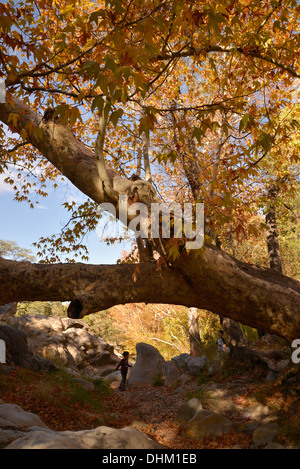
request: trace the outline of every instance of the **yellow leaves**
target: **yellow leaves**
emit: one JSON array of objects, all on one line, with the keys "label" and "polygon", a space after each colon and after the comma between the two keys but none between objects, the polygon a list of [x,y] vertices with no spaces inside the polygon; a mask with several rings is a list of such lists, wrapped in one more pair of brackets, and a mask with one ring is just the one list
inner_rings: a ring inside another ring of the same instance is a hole
[{"label": "yellow leaves", "polygon": [[241,120],[239,126],[239,132],[243,131],[244,130],[246,131],[250,129],[255,125],[255,121],[253,115],[246,113]]},{"label": "yellow leaves", "polygon": [[17,128],[19,117],[19,115],[15,113],[10,113],[8,117],[7,123],[8,121],[8,123],[12,122],[13,127]]},{"label": "yellow leaves", "polygon": [[154,126],[156,122],[157,124],[157,120],[155,116],[155,109],[148,107],[147,109],[146,107],[143,117],[141,117],[139,124],[139,134],[142,134],[144,131],[148,137],[149,131],[154,129]]},{"label": "yellow leaves", "polygon": [[25,128],[23,128],[20,133],[20,135],[23,141],[26,141],[28,137],[28,136],[27,132]]},{"label": "yellow leaves", "polygon": [[167,252],[168,258],[174,261],[180,256],[179,243],[179,239],[177,238],[171,237],[173,238],[170,238],[167,244]]},{"label": "yellow leaves", "polygon": [[0,32],[2,32],[7,33],[11,28],[13,24],[13,21],[11,17],[4,15],[1,11],[2,9],[3,11],[3,7],[1,7],[0,11]]}]

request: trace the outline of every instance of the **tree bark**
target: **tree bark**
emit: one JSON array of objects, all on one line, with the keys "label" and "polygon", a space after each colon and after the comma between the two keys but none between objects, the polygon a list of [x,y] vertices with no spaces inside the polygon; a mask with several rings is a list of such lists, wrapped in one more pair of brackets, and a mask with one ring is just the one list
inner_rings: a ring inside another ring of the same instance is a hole
[{"label": "tree bark", "polygon": [[[11,113],[18,114],[19,118],[16,125],[12,130],[19,133],[32,125],[34,126],[32,133],[27,132],[28,136],[27,141],[31,144],[69,180],[81,191],[86,195],[99,204],[109,202],[111,202],[104,190],[104,182],[101,178],[101,174],[98,169],[98,160],[95,154],[74,136],[70,128],[54,121],[46,120],[38,113],[19,100],[8,93],[6,103],[0,103],[0,119],[4,124],[9,125],[8,119]],[[106,167],[106,173],[109,178],[110,185],[112,190],[120,195],[126,195],[129,197],[133,194],[137,194],[140,202],[149,205],[149,200],[159,203],[161,202],[150,182],[142,180],[133,181],[120,176],[111,167]],[[118,218],[119,205],[116,200],[116,213]]]},{"label": "tree bark", "polygon": [[201,356],[202,354],[201,345],[201,341],[199,331],[198,321],[199,317],[198,309],[191,306],[188,310],[188,325],[190,344],[190,355],[193,356]]},{"label": "tree bark", "polygon": [[183,253],[173,267],[158,270],[155,262],[148,262],[137,264],[104,265],[70,264],[34,264],[0,259],[0,304],[6,304],[13,301],[72,301],[69,307],[68,316],[78,318],[119,304],[134,303],[154,303],[182,305],[209,310],[216,314],[225,316],[253,327],[260,328],[285,338],[290,341],[300,337],[300,283],[273,271],[237,261],[213,246],[204,246],[202,255],[197,257],[195,253]]},{"label": "tree bark", "polygon": [[[280,252],[278,236],[276,214],[276,209],[275,202],[278,195],[279,189],[278,183],[273,183],[268,187],[267,191],[268,205],[267,212],[265,218],[266,224],[268,229],[267,236],[267,246],[269,261],[270,268],[282,274],[283,273]],[[258,329],[258,333],[259,339],[266,335],[265,331],[262,329]]]},{"label": "tree bark", "polygon": [[238,322],[233,320],[229,318],[220,317],[220,322],[223,329],[225,333],[226,337],[228,343],[227,344],[231,349],[231,350],[235,347],[245,347],[249,344],[245,336],[242,331],[240,326]]},{"label": "tree bark", "polygon": [[282,273],[282,266],[279,245],[277,229],[276,212],[275,201],[279,191],[279,188],[277,184],[273,184],[268,188],[267,195],[269,200],[269,204],[266,215],[266,224],[268,228],[267,239],[267,244],[269,259],[270,268],[277,271],[277,272]]}]

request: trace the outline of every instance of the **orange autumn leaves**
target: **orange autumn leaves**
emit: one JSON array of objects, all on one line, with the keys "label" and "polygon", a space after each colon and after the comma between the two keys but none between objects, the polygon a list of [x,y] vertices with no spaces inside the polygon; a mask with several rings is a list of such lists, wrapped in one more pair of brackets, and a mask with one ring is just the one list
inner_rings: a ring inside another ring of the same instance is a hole
[{"label": "orange autumn leaves", "polygon": [[[298,17],[299,7],[296,1],[262,2],[243,0],[238,2],[202,1],[114,1],[53,2],[43,0],[20,2],[9,0],[1,6],[0,27],[0,75],[6,82],[7,89],[42,113],[48,107],[55,108],[55,115],[63,125],[69,125],[77,137],[90,148],[94,148],[100,114],[106,101],[109,120],[104,147],[106,163],[126,178],[137,172],[142,145],[142,133],[148,134],[153,183],[165,201],[189,200],[191,196],[182,158],[198,167],[199,198],[205,202],[210,226],[226,242],[230,237],[245,238],[262,228],[254,219],[261,207],[265,185],[284,171],[289,172],[291,185],[294,181],[298,155],[295,146],[299,129],[297,111],[291,120],[288,116],[296,104],[293,96],[299,71]],[[51,186],[59,188],[63,182],[58,171],[26,142],[28,133],[38,131],[34,128],[25,129],[20,136],[5,132],[4,126],[0,131],[0,138],[4,149],[1,159],[2,168],[12,173],[6,180],[15,190],[17,200],[35,204],[35,195],[42,197],[47,195]],[[56,260],[54,252],[61,242],[69,254],[75,248],[86,261],[87,253],[80,239],[96,226],[90,222],[94,208],[91,203],[88,211],[75,206],[73,216],[81,216],[83,228],[72,237],[69,232],[59,238],[48,238],[50,254],[41,253],[45,260]],[[11,115],[10,130],[14,131],[19,116]],[[139,176],[145,177],[145,167]]]}]

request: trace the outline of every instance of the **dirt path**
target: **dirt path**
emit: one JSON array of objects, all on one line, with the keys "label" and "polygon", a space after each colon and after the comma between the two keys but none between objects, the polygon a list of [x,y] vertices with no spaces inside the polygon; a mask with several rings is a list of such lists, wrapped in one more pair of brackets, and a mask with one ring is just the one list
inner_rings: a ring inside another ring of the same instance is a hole
[{"label": "dirt path", "polygon": [[[181,436],[181,428],[175,421],[178,410],[181,405],[186,399],[186,393],[174,393],[174,390],[164,386],[156,387],[144,387],[128,388],[123,392],[118,390],[118,386],[113,386],[114,391],[113,396],[110,402],[111,416],[114,421],[110,421],[110,425],[119,428],[124,428],[124,426],[131,426],[141,431],[161,444],[171,449],[192,449],[215,448],[226,448],[238,445],[242,448],[247,448],[251,443],[251,436],[239,433],[234,430],[225,435],[205,437],[201,442],[188,439]],[[239,405],[232,400],[232,394],[222,393],[218,396],[218,391],[213,401],[213,405],[217,404],[221,407],[215,411],[222,410],[234,422],[238,420],[244,420],[245,416],[245,407]],[[211,408],[209,404],[205,408]]]},{"label": "dirt path", "polygon": [[[206,437],[200,442],[181,437],[181,427],[175,423],[175,419],[179,408],[186,399],[186,392],[178,393],[165,386],[154,387],[150,386],[146,387],[127,388],[124,392],[118,390],[118,385],[112,386],[114,391],[110,404],[111,418],[110,425],[119,428],[126,426],[131,426],[140,430],[161,444],[171,449],[229,448],[237,445],[242,448],[248,448],[252,443],[252,433],[240,433],[239,428],[244,424],[256,426],[263,421],[267,421],[271,416],[270,411],[267,406],[241,399],[242,392],[245,388],[246,382],[238,379],[235,383],[221,384],[212,383],[203,399],[203,407],[211,409],[228,417],[234,424],[233,429],[227,434],[214,437],[210,436]],[[248,388],[252,385],[247,381]]]},{"label": "dirt path", "polygon": [[200,448],[199,444],[180,436],[180,428],[175,422],[178,409],[185,400],[183,395],[177,394],[172,390],[166,387],[154,387],[148,386],[131,388],[127,388],[126,391],[119,391],[117,386],[113,386],[114,394],[110,404],[113,420],[112,424],[117,427],[132,426],[153,438],[161,444],[172,449],[177,449]]}]

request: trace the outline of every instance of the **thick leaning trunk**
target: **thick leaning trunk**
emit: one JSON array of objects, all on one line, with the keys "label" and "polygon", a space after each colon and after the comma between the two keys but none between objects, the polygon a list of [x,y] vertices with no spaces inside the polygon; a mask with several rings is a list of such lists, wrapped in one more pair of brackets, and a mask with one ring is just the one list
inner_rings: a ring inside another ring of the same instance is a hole
[{"label": "thick leaning trunk", "polygon": [[[105,181],[102,180],[98,168],[96,155],[74,136],[70,128],[59,123],[50,120],[46,120],[38,113],[19,100],[7,93],[7,99],[6,103],[0,103],[0,119],[4,124],[9,125],[9,117],[12,112],[19,116],[16,126],[12,131],[21,133],[23,129],[33,126],[34,131],[28,134],[27,141],[35,148],[56,168],[83,193],[99,204],[110,202],[110,199],[105,192]],[[111,168],[107,166],[106,171],[112,190],[120,195],[126,195],[129,197],[133,194],[137,194],[140,202],[149,204],[149,200],[159,203],[160,200],[150,182],[141,180],[133,181],[120,176]],[[118,200],[115,206],[117,217],[119,212]]]},{"label": "thick leaning trunk", "polygon": [[255,328],[263,328],[267,331],[283,337],[290,341],[300,337],[300,283],[273,271],[242,263],[212,246],[204,246],[201,255],[192,252],[188,255],[183,253],[172,268],[164,268],[159,271],[155,262],[146,262],[138,265],[130,264],[112,265],[60,264],[48,265],[4,260],[0,259],[0,305],[15,301],[32,301],[36,300],[53,301],[71,301],[68,314],[72,317],[81,317],[119,304],[134,303],[154,303],[183,305],[211,311],[216,314],[230,318]]},{"label": "thick leaning trunk", "polygon": [[201,309],[206,309],[220,316],[227,317],[254,328],[263,329],[267,332],[290,339],[300,337],[300,283],[297,281],[269,269],[247,264],[237,260],[213,246],[204,246],[200,253],[191,251],[189,255],[184,254],[176,261],[174,267],[201,297],[201,304],[195,305]]}]

